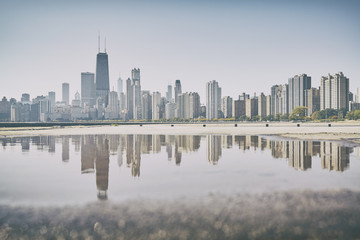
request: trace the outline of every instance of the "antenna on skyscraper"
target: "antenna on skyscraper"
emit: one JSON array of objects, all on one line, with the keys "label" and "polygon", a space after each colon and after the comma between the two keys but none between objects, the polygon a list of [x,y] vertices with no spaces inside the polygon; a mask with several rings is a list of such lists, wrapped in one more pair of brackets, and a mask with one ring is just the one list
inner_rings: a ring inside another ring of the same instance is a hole
[{"label": "antenna on skyscraper", "polygon": [[100,30],[98,33],[98,51],[100,54]]},{"label": "antenna on skyscraper", "polygon": [[105,54],[106,52],[106,36],[105,38]]}]

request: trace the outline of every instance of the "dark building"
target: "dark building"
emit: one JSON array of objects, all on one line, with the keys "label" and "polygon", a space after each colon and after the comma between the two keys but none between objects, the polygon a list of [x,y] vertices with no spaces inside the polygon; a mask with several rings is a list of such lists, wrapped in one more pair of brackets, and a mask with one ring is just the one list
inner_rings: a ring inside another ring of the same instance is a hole
[{"label": "dark building", "polygon": [[108,97],[109,89],[109,74],[108,59],[108,55],[105,49],[105,53],[100,52],[97,54],[96,67],[96,98],[101,97],[105,103],[105,106],[107,106]]}]

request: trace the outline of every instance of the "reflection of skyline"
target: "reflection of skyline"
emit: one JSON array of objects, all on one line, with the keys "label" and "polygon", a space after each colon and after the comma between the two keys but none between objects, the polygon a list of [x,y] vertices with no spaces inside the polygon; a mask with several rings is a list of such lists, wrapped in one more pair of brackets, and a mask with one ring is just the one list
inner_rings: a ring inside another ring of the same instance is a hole
[{"label": "reflection of skyline", "polygon": [[[57,148],[62,150],[61,155],[62,161],[66,163],[70,161],[70,143],[74,148],[75,152],[81,151],[81,174],[95,174],[96,178],[96,185],[99,199],[107,199],[107,192],[108,188],[110,156],[114,156],[119,167],[126,166],[133,177],[140,177],[141,159],[142,155],[162,153],[162,151],[166,151],[166,159],[178,166],[180,166],[185,153],[194,152],[200,150],[201,140],[206,141],[206,159],[211,165],[216,165],[221,161],[222,149],[236,149],[258,151],[269,150],[272,157],[275,158],[287,159],[289,166],[297,170],[304,171],[312,167],[313,157],[318,157],[321,163],[321,168],[330,171],[337,171],[342,172],[349,168],[350,160],[350,154],[354,151],[353,147],[342,146],[336,142],[314,141],[284,140],[279,140],[269,139],[257,136],[241,136],[209,135],[203,136],[181,135],[85,135],[81,136],[42,136],[0,139],[4,151],[7,145],[14,146],[19,145],[22,152],[28,152],[33,149],[46,152],[53,154]],[[357,156],[360,156],[360,147],[356,147]],[[61,147],[57,146],[59,143]]]},{"label": "reflection of skyline", "polygon": [[[71,138],[71,143],[75,148],[75,152],[81,151],[81,173],[90,173],[95,172],[95,165],[96,157],[100,150],[106,146],[107,158],[111,155],[117,155],[118,166],[122,167],[124,155],[126,160],[126,165],[131,171],[132,176],[136,177],[140,176],[141,155],[145,154],[158,153],[165,149],[168,161],[173,161],[177,165],[181,164],[183,153],[193,152],[199,150],[202,137],[206,139],[206,145],[207,159],[210,164],[216,165],[221,158],[222,153],[222,149],[238,148],[244,151],[252,149],[253,151],[269,149],[271,153],[272,157],[287,159],[290,166],[297,170],[306,170],[312,168],[312,157],[316,156],[321,158],[321,168],[331,171],[344,171],[349,167],[350,159],[350,154],[354,151],[352,147],[341,146],[338,142],[312,141],[288,140],[276,140],[255,136],[205,135],[207,136],[183,135],[133,135],[95,135],[73,136],[63,136],[59,137],[51,136],[41,136],[0,139],[2,145],[5,150],[7,145],[14,146],[20,142],[22,152],[26,152],[30,151],[31,146],[35,146],[37,150],[42,151],[55,152],[57,142],[62,144],[62,161],[67,162],[70,160],[69,146]],[[360,147],[356,147],[357,156],[360,156]],[[106,139],[107,143],[103,143]]]}]

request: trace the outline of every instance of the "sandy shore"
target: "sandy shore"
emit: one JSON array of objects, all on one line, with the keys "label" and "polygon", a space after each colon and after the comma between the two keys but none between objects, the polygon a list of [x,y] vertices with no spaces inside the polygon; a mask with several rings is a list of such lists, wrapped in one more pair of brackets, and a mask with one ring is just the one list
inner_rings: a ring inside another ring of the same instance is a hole
[{"label": "sandy shore", "polygon": [[[159,134],[182,135],[204,135],[208,134],[231,135],[266,135],[308,140],[346,140],[360,143],[360,121],[348,121],[344,122],[331,123],[331,127],[326,123],[270,123],[266,128],[266,123],[238,123],[236,128],[233,122],[221,124],[217,123],[207,123],[205,127],[201,124],[173,124],[173,126],[170,124],[148,125],[144,124],[143,126],[137,125],[99,126],[90,126],[58,127],[38,127],[16,128],[0,128],[0,137],[19,136],[50,135],[55,135],[59,136],[64,135],[114,134]],[[299,128],[296,124],[300,124]]]}]

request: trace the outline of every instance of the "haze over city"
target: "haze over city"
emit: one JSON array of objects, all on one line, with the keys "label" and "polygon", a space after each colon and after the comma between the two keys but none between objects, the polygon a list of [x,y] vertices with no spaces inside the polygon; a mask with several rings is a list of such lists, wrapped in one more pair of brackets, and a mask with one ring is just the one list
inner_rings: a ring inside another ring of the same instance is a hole
[{"label": "haze over city", "polygon": [[33,97],[55,91],[57,100],[61,100],[61,89],[63,81],[70,83],[70,98],[80,89],[80,72],[95,72],[96,56],[98,52],[98,32],[101,36],[101,50],[104,51],[104,40],[106,36],[109,59],[110,89],[117,88],[116,79],[120,76],[125,80],[130,77],[132,68],[140,68],[142,89],[153,91],[160,91],[164,96],[168,83],[174,85],[176,78],[181,80],[183,92],[194,91],[200,94],[202,103],[205,103],[205,86],[208,81],[217,80],[222,88],[222,95],[237,96],[243,92],[269,94],[271,85],[287,83],[288,79],[297,74],[305,73],[312,77],[312,87],[320,86],[320,77],[342,71],[350,80],[350,91],[355,92],[360,85],[360,30],[359,1],[302,1],[298,3],[282,1],[142,1],[79,1],[75,3],[70,1],[37,1],[33,2],[21,1],[2,1],[0,5],[0,26],[1,36],[0,77],[1,81],[0,96],[20,98],[22,93],[28,92]]}]

